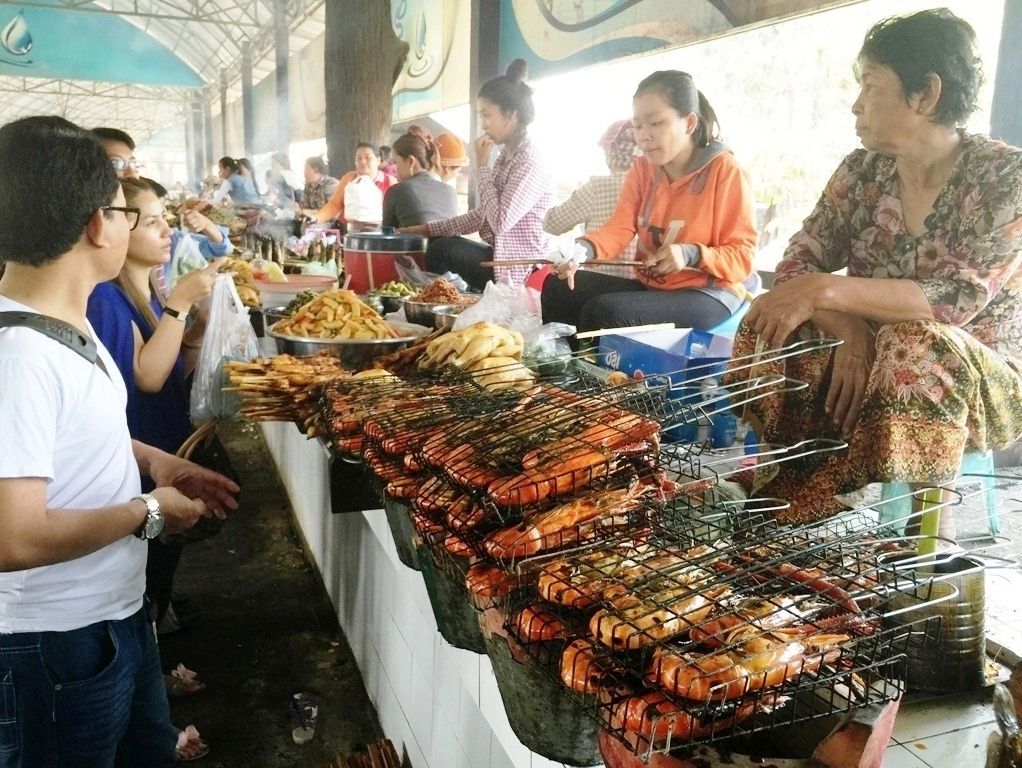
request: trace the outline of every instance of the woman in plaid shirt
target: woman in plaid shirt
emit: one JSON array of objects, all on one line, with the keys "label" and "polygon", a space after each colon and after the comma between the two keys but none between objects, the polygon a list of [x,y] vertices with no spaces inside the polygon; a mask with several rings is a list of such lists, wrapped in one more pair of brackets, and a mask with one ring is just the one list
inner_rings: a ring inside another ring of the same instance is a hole
[{"label": "woman in plaid shirt", "polygon": [[[477,99],[480,123],[484,133],[475,143],[477,208],[463,215],[403,230],[430,236],[426,259],[427,269],[434,273],[456,272],[475,290],[483,290],[488,280],[502,280],[517,284],[523,283],[533,269],[529,266],[481,267],[479,262],[545,258],[548,250],[547,236],[543,229],[543,219],[551,203],[550,177],[541,163],[527,130],[535,115],[531,89],[523,81],[526,74],[526,62],[518,58],[509,65],[505,75],[490,80],[481,87]],[[491,154],[496,144],[504,146],[492,169],[488,166]],[[455,236],[478,232],[484,243]]]}]

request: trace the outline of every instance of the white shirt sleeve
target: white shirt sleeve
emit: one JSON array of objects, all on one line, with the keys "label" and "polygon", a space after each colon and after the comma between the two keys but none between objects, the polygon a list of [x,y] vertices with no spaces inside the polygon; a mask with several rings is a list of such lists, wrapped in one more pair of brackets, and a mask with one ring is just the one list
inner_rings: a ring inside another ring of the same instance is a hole
[{"label": "white shirt sleeve", "polygon": [[42,477],[51,482],[54,478],[54,461],[58,414],[61,392],[51,374],[31,363],[14,357],[0,358],[0,419],[0,478]]},{"label": "white shirt sleeve", "polygon": [[212,199],[213,203],[220,203],[229,195],[232,190],[232,185],[229,178],[224,180],[219,188],[214,193]]}]

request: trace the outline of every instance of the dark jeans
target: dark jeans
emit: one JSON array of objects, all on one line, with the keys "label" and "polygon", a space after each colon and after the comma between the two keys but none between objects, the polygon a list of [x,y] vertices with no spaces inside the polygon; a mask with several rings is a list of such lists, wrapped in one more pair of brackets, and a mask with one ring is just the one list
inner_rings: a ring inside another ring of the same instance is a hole
[{"label": "dark jeans", "polygon": [[440,237],[429,239],[425,260],[427,270],[438,275],[449,271],[456,273],[462,277],[472,290],[482,292],[488,282],[494,279],[493,267],[481,267],[480,262],[493,260],[493,251],[490,245],[460,237]]},{"label": "dark jeans", "polygon": [[685,289],[668,291],[652,290],[635,280],[580,269],[575,275],[575,290],[568,289],[567,282],[552,275],[545,281],[542,292],[542,314],[544,323],[559,322],[576,325],[578,332],[625,326],[672,322],[679,328],[709,329],[730,316],[730,310],[717,299],[695,290]]},{"label": "dark jeans", "polygon": [[126,619],[100,622],[72,631],[0,634],[0,768],[135,768],[139,766],[167,768],[173,764],[177,732],[170,723],[169,707],[153,630],[145,607]]}]

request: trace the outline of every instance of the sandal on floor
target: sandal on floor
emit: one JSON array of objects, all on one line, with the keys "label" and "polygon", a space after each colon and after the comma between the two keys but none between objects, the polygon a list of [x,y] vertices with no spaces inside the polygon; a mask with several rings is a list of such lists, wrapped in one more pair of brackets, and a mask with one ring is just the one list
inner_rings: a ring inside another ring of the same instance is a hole
[{"label": "sandal on floor", "polygon": [[199,680],[197,673],[187,668],[183,663],[179,663],[177,667],[169,673],[164,675],[167,692],[170,697],[181,697],[193,695],[206,689],[206,684]]},{"label": "sandal on floor", "polygon": [[208,744],[202,739],[194,725],[189,725],[184,730],[179,731],[177,743],[175,750],[175,761],[184,762],[198,760],[209,754],[210,749]]}]

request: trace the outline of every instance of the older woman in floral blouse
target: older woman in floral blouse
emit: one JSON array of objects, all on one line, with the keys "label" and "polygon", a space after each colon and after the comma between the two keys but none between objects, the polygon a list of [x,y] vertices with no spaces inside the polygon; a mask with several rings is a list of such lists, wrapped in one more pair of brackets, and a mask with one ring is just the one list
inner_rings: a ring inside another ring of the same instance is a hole
[{"label": "older woman in floral blouse", "polygon": [[[774,289],[755,301],[736,340],[736,356],[814,334],[843,340],[832,352],[808,354],[783,363],[786,374],[811,385],[800,393],[768,398],[749,407],[765,440],[784,442],[828,432],[849,441],[848,451],[790,464],[762,492],[791,501],[790,519],[802,522],[837,510],[834,494],[877,481],[949,486],[957,475],[964,451],[1001,447],[1022,437],[1022,150],[957,128],[973,110],[981,74],[973,29],[943,8],[879,22],[868,32],[859,55],[860,92],[851,109],[864,148],[851,153],[839,166],[800,232],[793,237],[777,272]],[[941,535],[955,538],[950,514],[942,515]],[[777,363],[758,367],[757,374],[782,367]],[[736,370],[732,378],[749,376]]]}]

